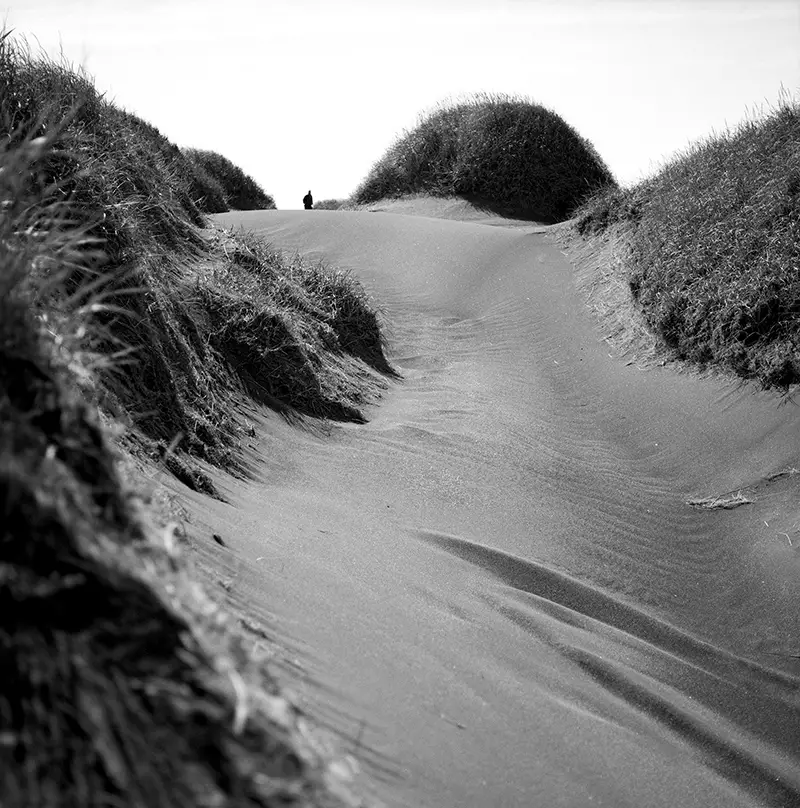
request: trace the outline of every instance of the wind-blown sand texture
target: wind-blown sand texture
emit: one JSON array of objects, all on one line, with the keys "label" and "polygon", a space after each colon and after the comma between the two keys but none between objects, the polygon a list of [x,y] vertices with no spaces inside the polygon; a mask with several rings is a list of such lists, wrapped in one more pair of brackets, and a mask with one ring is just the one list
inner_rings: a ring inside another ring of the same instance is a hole
[{"label": "wind-blown sand texture", "polygon": [[[392,362],[402,375],[364,425],[333,426],[327,435],[294,427],[272,412],[253,413],[258,433],[252,440],[253,481],[215,476],[227,505],[189,492],[196,527],[208,530],[200,561],[225,575],[230,603],[250,624],[261,623],[301,667],[293,681],[299,699],[316,719],[351,739],[349,750],[362,759],[371,795],[390,806],[445,808],[621,806],[800,806],[800,542],[796,474],[775,475],[798,464],[799,407],[728,381],[656,368],[643,371],[613,357],[575,284],[573,267],[545,233],[394,213],[269,211],[221,215],[220,223],[254,229],[276,245],[352,269],[386,312]],[[733,509],[702,509],[687,504],[743,491],[752,502]],[[211,532],[224,536],[227,549],[211,541]]]}]

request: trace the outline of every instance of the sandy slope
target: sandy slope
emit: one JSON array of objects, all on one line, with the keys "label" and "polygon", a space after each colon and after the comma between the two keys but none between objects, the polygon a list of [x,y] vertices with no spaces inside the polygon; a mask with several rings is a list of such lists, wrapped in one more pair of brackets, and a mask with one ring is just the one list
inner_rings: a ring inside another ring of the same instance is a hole
[{"label": "sandy slope", "polygon": [[[280,246],[320,256],[355,271],[384,308],[391,328],[391,358],[406,380],[394,386],[365,426],[335,427],[329,437],[298,429],[263,413],[254,454],[256,482],[220,478],[229,506],[194,497],[198,522],[226,536],[229,551],[209,542],[201,553],[232,580],[232,601],[253,620],[261,620],[292,650],[305,674],[296,686],[312,713],[353,740],[376,796],[397,806],[671,806],[800,805],[800,541],[796,476],[767,481],[769,474],[797,464],[800,409],[735,386],[660,369],[643,372],[610,357],[574,287],[572,267],[542,233],[388,213],[271,211],[223,215],[219,220],[259,230]],[[692,496],[722,493],[747,486],[756,503],[730,511],[701,512],[684,504]]]}]

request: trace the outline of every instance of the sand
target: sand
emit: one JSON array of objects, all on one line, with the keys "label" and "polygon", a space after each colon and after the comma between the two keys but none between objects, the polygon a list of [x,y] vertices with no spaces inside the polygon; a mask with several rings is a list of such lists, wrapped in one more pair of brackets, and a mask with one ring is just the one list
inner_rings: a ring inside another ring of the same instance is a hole
[{"label": "sand", "polygon": [[[799,465],[799,406],[719,378],[702,378],[667,367],[643,371],[612,354],[575,284],[573,267],[541,228],[504,227],[391,213],[267,211],[221,215],[220,223],[255,229],[275,244],[353,270],[386,313],[392,362],[402,374],[363,425],[334,426],[328,434],[291,425],[272,412],[251,412],[258,431],[249,450],[254,479],[215,478],[229,504],[182,491],[191,506],[201,561],[227,580],[231,607],[265,628],[298,669],[286,679],[314,720],[336,731],[362,764],[368,796],[390,806],[449,808],[592,806],[800,806],[800,515],[797,508],[799,475],[770,476]],[[753,503],[727,509],[692,508],[687,501],[741,492]],[[212,541],[211,532],[224,536],[227,549]]]}]

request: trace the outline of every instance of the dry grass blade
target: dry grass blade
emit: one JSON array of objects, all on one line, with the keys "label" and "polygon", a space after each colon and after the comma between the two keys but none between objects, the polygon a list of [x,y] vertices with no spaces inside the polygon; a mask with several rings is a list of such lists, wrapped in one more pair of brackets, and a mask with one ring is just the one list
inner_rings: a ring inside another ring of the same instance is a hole
[{"label": "dry grass blade", "polygon": [[737,492],[723,495],[701,498],[694,498],[687,500],[687,504],[694,508],[701,510],[730,510],[744,505],[751,504],[755,501],[742,493],[742,490]]}]

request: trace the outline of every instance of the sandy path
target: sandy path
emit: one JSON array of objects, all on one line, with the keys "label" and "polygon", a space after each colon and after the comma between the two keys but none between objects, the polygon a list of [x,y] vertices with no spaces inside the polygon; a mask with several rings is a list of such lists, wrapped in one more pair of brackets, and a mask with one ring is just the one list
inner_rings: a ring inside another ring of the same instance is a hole
[{"label": "sandy path", "polygon": [[[609,356],[573,286],[572,268],[542,233],[390,214],[269,211],[219,216],[220,221],[258,229],[274,243],[353,269],[385,309],[391,328],[391,359],[404,375],[364,426],[336,427],[328,438],[296,430],[269,413],[260,418],[257,482],[220,481],[232,504],[223,506],[196,498],[198,519],[227,536],[231,553],[210,543],[203,553],[233,578],[234,603],[278,633],[307,673],[299,692],[313,714],[357,741],[375,794],[391,806],[679,806],[800,805],[800,533],[794,535],[798,476],[765,481],[770,474],[800,463],[797,441],[800,410],[730,384],[661,370],[641,372]],[[688,497],[726,492],[748,485],[757,502],[733,511],[700,512],[684,504]]]}]

